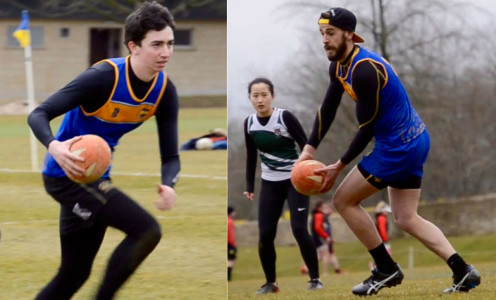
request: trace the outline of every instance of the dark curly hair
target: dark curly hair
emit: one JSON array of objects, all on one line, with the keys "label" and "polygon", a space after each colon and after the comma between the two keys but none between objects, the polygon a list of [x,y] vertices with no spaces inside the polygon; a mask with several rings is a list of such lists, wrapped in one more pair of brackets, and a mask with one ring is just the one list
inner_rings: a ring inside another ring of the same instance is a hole
[{"label": "dark curly hair", "polygon": [[147,1],[140,5],[137,10],[130,14],[125,21],[125,26],[124,43],[127,47],[128,42],[132,41],[141,47],[141,42],[149,31],[152,30],[160,31],[168,26],[175,30],[175,25],[174,20],[172,15],[168,9],[155,1],[151,2]]}]

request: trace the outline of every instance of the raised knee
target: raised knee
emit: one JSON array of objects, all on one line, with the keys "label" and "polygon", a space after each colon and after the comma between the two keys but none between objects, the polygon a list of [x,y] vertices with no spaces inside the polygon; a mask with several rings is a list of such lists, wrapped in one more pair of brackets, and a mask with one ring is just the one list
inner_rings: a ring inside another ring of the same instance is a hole
[{"label": "raised knee", "polygon": [[150,241],[150,243],[155,245],[158,244],[162,237],[162,232],[160,227],[158,223],[157,223],[152,226],[149,229],[146,235],[148,240]]},{"label": "raised knee", "polygon": [[396,217],[395,215],[394,220],[395,224],[401,229],[408,232],[411,227],[413,226],[414,222],[414,216],[410,217]]},{"label": "raised knee", "polygon": [[160,241],[162,237],[162,234],[161,229],[158,223],[154,222],[149,225],[141,229],[140,232],[134,235],[137,241],[141,244],[150,249],[150,251],[156,247],[156,246]]},{"label": "raised knee", "polygon": [[336,211],[341,212],[346,208],[347,204],[344,200],[343,198],[339,197],[334,197],[332,201],[333,205],[336,210]]}]

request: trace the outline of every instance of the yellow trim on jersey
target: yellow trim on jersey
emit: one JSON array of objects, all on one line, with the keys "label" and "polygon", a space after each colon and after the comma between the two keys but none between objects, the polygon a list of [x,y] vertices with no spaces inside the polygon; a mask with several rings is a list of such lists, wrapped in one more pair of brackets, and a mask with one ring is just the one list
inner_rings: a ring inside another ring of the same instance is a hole
[{"label": "yellow trim on jersey", "polygon": [[94,64],[95,65],[105,62],[109,63],[112,67],[113,65],[115,75],[115,79],[113,87],[109,97],[104,105],[94,112],[92,112],[90,113],[85,111],[82,105],[80,107],[82,112],[87,116],[91,116],[97,114],[112,98],[116,89],[118,83],[119,77],[119,71],[117,66],[115,63],[108,59],[103,59],[105,60],[100,60],[100,61]]},{"label": "yellow trim on jersey", "polygon": [[110,60],[105,60],[114,67],[115,75],[115,80],[114,85],[111,92],[108,100],[106,101],[110,101],[112,99],[116,89],[119,79],[119,72],[118,68],[116,64]]},{"label": "yellow trim on jersey", "polygon": [[386,85],[388,81],[388,75],[387,70],[383,64],[382,63],[370,58],[365,58],[356,62],[351,72],[353,75],[353,72],[356,67],[360,62],[364,61],[368,61],[379,64],[383,69],[384,73],[382,73],[376,68],[375,64],[372,64],[372,65],[377,71],[377,72],[381,74],[383,79],[384,79],[384,83],[381,88],[384,88]]},{"label": "yellow trim on jersey", "polygon": [[130,84],[129,73],[129,65],[130,55],[128,55],[125,60],[125,71],[127,87],[130,95],[136,102],[141,102],[145,100],[153,89],[157,81],[158,77],[158,72],[155,76],[151,85],[149,89],[143,98],[140,99],[135,95],[133,90]]},{"label": "yellow trim on jersey", "polygon": [[[349,67],[347,71],[344,75],[344,77],[340,77],[339,74],[340,67],[342,66],[340,62],[337,63],[336,72],[336,76],[337,78],[341,83],[346,93],[356,102],[357,98],[357,97],[351,85],[347,83],[347,79],[350,73]],[[352,64],[355,57],[358,53],[360,49],[360,47],[356,47],[348,63]]]},{"label": "yellow trim on jersey", "polygon": [[393,64],[389,63],[389,61],[382,57],[382,58],[391,68],[394,73],[394,74],[398,76],[397,72],[396,71],[392,65]]},{"label": "yellow trim on jersey", "polygon": [[143,122],[153,116],[157,107],[162,99],[164,93],[167,85],[167,74],[163,71],[163,81],[161,89],[155,104],[142,103],[147,97],[156,83],[159,74],[156,75],[152,86],[148,91],[143,99],[139,99],[132,94],[132,90],[128,76],[128,60],[130,56],[126,57],[126,58],[126,84],[131,96],[138,104],[136,105],[116,101],[112,101],[119,79],[119,71],[117,65],[110,60],[103,60],[96,63],[107,62],[114,67],[115,75],[115,80],[113,88],[108,100],[104,105],[94,112],[90,113],[86,112],[81,105],[80,107],[83,113],[87,116],[93,116],[105,121],[113,123],[136,123]]},{"label": "yellow trim on jersey", "polygon": [[143,122],[152,116],[153,116],[157,106],[145,103],[134,106],[127,104],[110,101],[100,108],[97,113],[91,115],[105,121],[115,123],[136,123]]},{"label": "yellow trim on jersey", "polygon": [[[350,73],[350,69],[348,69],[346,74],[344,77],[340,77],[338,72],[341,65],[341,64],[338,60],[336,70],[336,77],[345,81],[347,80],[348,76]],[[349,61],[350,65],[353,62],[354,58],[358,53],[360,51],[360,47],[356,47],[352,56]]]},{"label": "yellow trim on jersey", "polygon": [[347,82],[341,79],[339,79],[345,91],[355,102],[357,101],[357,97],[351,85]]}]

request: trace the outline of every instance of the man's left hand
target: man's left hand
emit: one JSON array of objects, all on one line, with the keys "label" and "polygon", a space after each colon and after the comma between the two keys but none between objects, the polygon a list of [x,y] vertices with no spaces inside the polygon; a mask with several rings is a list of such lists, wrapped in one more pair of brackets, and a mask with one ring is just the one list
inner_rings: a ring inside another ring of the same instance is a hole
[{"label": "man's left hand", "polygon": [[155,204],[156,208],[163,211],[164,210],[170,210],[174,205],[177,198],[177,195],[175,191],[171,187],[164,185],[159,185],[158,188],[159,200],[155,202]]},{"label": "man's left hand", "polygon": [[347,165],[343,164],[339,159],[335,164],[329,165],[325,167],[320,169],[314,170],[314,173],[318,175],[324,175],[324,181],[319,191],[319,193],[324,193],[330,190],[333,186],[336,180],[340,173],[345,167]]}]

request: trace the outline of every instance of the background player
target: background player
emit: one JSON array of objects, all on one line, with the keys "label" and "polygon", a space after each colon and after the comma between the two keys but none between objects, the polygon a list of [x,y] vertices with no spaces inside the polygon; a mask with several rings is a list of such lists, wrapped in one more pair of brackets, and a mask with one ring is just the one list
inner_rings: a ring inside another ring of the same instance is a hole
[{"label": "background player", "polygon": [[276,280],[276,255],[274,241],[277,231],[277,226],[286,198],[290,211],[290,221],[293,234],[299,246],[303,259],[309,269],[310,280],[308,290],[322,289],[322,284],[319,279],[318,262],[315,246],[308,232],[307,223],[308,219],[309,197],[302,195],[295,190],[290,181],[290,173],[298,156],[296,146],[303,147],[306,141],[306,136],[298,120],[289,111],[271,107],[274,99],[274,88],[272,82],[265,78],[257,78],[249,83],[248,90],[250,100],[256,112],[244,120],[244,131],[247,154],[246,167],[246,177],[247,187],[244,194],[251,202],[254,198],[254,185],[258,151],[261,159],[262,179],[258,212],[259,240],[259,254],[266,280],[265,284],[258,290],[256,294],[275,293],[279,291]]},{"label": "background player", "polygon": [[335,273],[339,274],[343,271],[341,271],[337,257],[334,251],[331,224],[329,218],[332,213],[332,209],[331,206],[323,201],[318,201],[315,206],[314,210],[312,211],[311,228],[312,236],[314,243],[316,246],[319,259],[322,263],[323,268],[322,275],[328,275],[328,266],[331,265],[334,269]]},{"label": "background player", "polygon": [[389,236],[388,229],[389,231],[388,220],[388,216],[391,212],[391,209],[389,205],[383,201],[380,201],[376,206],[374,210],[376,227],[381,238],[389,254],[392,254],[389,240]]},{"label": "background player", "polygon": [[331,63],[329,70],[330,84],[322,104],[317,113],[312,133],[298,160],[312,159],[317,147],[330,127],[345,90],[356,103],[356,113],[359,124],[359,129],[345,154],[335,163],[315,172],[326,176],[322,189],[324,191],[333,185],[341,171],[362,152],[372,138],[376,138],[373,151],[364,156],[358,165],[351,170],[337,189],[333,201],[335,207],[354,233],[370,252],[377,266],[372,272],[372,276],[354,287],[352,292],[357,295],[368,295],[377,293],[381,288],[394,286],[401,283],[404,276],[400,268],[392,259],[382,242],[371,218],[360,206],[361,202],[381,189],[388,187],[389,198],[396,223],[401,228],[416,238],[445,261],[453,271],[454,286],[444,292],[467,291],[480,283],[480,274],[460,257],[441,231],[432,223],[420,217],[417,213],[417,207],[420,195],[423,166],[426,160],[430,145],[429,135],[424,124],[410,103],[408,96],[401,82],[391,66],[377,54],[355,44],[363,42],[362,38],[355,33],[356,17],[349,11],[343,8],[332,8],[320,15],[318,23],[325,51]]},{"label": "background player", "polygon": [[[157,208],[163,210],[172,208],[177,196],[173,189],[180,167],[177,130],[178,98],[174,85],[163,70],[172,55],[174,40],[173,30],[175,26],[172,16],[166,8],[155,2],[145,2],[134,12],[127,17],[125,24],[125,43],[130,53],[128,57],[108,59],[92,66],[63,88],[51,96],[29,115],[28,122],[35,135],[48,150],[43,167],[43,179],[46,190],[61,206],[60,220],[61,264],[57,274],[35,299],[70,299],[89,277],[93,261],[99,249],[108,226],[114,227],[127,235],[110,257],[103,281],[96,295],[96,299],[112,299],[116,292],[155,247],[161,238],[161,230],[155,219],[135,202],[110,183],[109,170],[102,178],[91,184],[78,184],[67,178],[83,174],[83,170],[74,162],[82,159],[68,151],[71,144],[80,139],[80,135],[95,134],[104,138],[113,151],[122,135],[136,128],[153,115],[156,116],[162,164],[161,168],[162,180],[158,187],[159,199],[156,203]],[[49,121],[66,113],[57,135],[53,137]]]},{"label": "background player", "polygon": [[[388,253],[392,256],[392,250],[391,248],[388,230],[389,230],[388,219],[388,215],[392,212],[390,207],[385,201],[380,201],[376,206],[374,210],[375,218],[375,224],[380,237]],[[369,265],[370,269],[372,270],[376,267],[374,262],[370,262]]]}]

